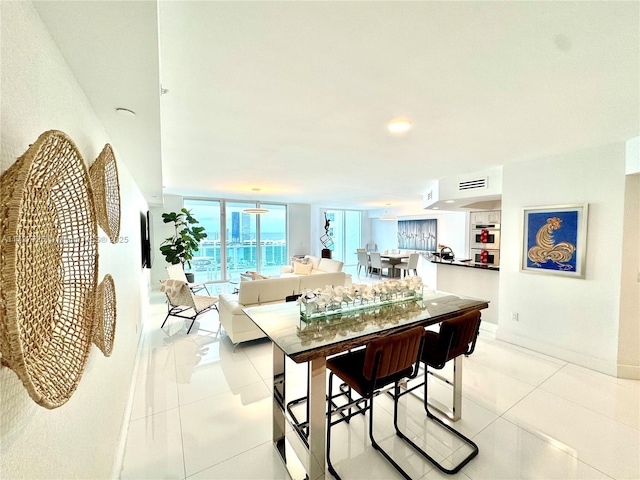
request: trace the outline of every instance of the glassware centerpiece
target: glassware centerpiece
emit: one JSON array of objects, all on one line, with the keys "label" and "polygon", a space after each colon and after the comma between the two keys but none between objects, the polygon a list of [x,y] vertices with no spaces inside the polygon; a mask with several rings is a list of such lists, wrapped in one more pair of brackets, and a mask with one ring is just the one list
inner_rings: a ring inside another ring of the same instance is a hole
[{"label": "glassware centerpiece", "polygon": [[422,299],[423,282],[420,276],[413,276],[405,279],[380,281],[373,284],[354,284],[348,287],[342,286],[329,286],[312,290],[304,290],[298,301],[300,308],[300,316],[302,320],[307,321],[317,318],[322,318],[345,313],[363,310],[393,303]]}]

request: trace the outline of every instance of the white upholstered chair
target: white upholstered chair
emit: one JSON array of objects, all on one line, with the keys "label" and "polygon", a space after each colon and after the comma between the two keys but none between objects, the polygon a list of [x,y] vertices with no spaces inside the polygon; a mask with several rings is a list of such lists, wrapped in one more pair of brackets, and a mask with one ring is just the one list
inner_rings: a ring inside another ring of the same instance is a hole
[{"label": "white upholstered chair", "polygon": [[358,250],[357,252],[358,262],[357,273],[359,277],[361,269],[362,268],[366,269],[365,270],[365,274],[368,274],[371,265],[370,264],[369,257],[366,251],[364,249],[362,250]]},{"label": "white upholstered chair", "polygon": [[420,254],[416,253],[410,253],[409,257],[407,262],[403,262],[396,265],[395,268],[403,271],[402,276],[410,275],[408,274],[412,271],[414,275],[417,275],[417,268],[419,260]]},{"label": "white upholstered chair", "polygon": [[370,252],[370,259],[371,275],[373,275],[374,270],[378,270],[377,271],[379,278],[381,278],[383,269],[391,269],[392,267],[391,263],[387,261],[382,261],[381,257],[379,252]]}]

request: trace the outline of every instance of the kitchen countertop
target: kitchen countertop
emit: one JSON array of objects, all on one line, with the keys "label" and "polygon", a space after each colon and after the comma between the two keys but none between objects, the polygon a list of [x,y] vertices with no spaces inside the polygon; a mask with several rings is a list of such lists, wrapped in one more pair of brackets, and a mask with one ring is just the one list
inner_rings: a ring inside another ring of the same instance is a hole
[{"label": "kitchen countertop", "polygon": [[448,260],[430,260],[431,263],[437,264],[450,265],[467,268],[473,268],[487,270],[495,271],[499,271],[499,266],[496,266],[478,263],[470,261]]}]

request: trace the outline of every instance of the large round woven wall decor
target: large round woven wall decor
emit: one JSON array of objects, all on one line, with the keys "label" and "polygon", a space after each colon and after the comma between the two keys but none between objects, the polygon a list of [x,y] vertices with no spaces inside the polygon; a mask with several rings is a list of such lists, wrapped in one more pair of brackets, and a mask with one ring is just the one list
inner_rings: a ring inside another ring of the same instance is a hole
[{"label": "large round woven wall decor", "polygon": [[97,291],[95,309],[96,329],[94,335],[93,341],[107,358],[111,355],[113,348],[116,324],[116,297],[115,284],[112,276],[107,274],[99,285]]},{"label": "large round woven wall decor", "polygon": [[59,131],[48,131],[39,136],[35,143],[0,177],[0,237],[2,241],[0,279],[0,349],[3,364],[15,371],[33,400],[44,407],[55,408],[65,403],[76,389],[89,356],[94,332],[94,296],[96,291],[98,258],[97,241],[97,224],[87,168],[76,146],[67,135]]},{"label": "large round woven wall decor", "polygon": [[116,161],[111,145],[106,144],[99,156],[91,166],[89,170],[93,191],[98,223],[101,228],[107,235],[112,243],[117,243],[120,230],[120,193],[118,173]]}]

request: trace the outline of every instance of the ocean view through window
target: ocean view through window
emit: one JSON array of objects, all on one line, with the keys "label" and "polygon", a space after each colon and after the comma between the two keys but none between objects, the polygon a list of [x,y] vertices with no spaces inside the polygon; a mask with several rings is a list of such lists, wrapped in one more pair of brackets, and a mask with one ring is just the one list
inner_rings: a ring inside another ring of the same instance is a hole
[{"label": "ocean view through window", "polygon": [[195,217],[206,230],[207,238],[202,241],[190,268],[185,269],[194,273],[197,281],[213,280],[222,282],[239,279],[241,273],[248,271],[255,271],[267,276],[279,276],[281,266],[289,264],[287,244],[287,205],[261,203],[259,207],[268,209],[269,213],[261,215],[245,214],[243,209],[255,207],[257,203],[227,200],[214,200],[184,199],[184,205]]}]

